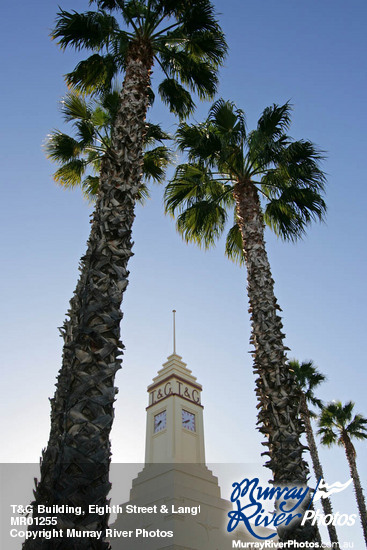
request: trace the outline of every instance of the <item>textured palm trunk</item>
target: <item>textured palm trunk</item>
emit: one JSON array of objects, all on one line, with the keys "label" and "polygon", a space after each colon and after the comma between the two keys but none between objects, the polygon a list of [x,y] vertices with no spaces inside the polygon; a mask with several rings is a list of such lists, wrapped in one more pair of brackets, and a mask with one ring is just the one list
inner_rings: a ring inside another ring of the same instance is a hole
[{"label": "textured palm trunk", "polygon": [[120,108],[115,121],[110,154],[103,160],[100,177],[100,188],[86,254],[81,261],[79,279],[62,332],[64,340],[62,368],[59,373],[56,392],[51,402],[51,430],[47,449],[43,452],[40,482],[36,485],[33,517],[38,516],[38,504],[82,507],[83,514],[68,513],[52,514],[58,517],[57,529],[63,529],[63,535],[67,534],[67,529],[102,532],[101,539],[75,537],[29,540],[23,545],[26,550],[34,549],[106,549],[110,547],[103,539],[108,520],[108,514],[89,513],[89,505],[94,504],[105,508],[108,503],[109,484],[110,446],[109,437],[114,415],[113,405],[117,391],[114,385],[116,371],[121,367],[122,344],[120,340],[121,301],[128,282],[127,264],[132,254],[131,234],[136,197],[140,187],[143,143],[152,57],[148,50],[143,58],[141,45],[138,54],[131,50],[121,97]]},{"label": "textured palm trunk", "polygon": [[[323,469],[320,461],[315,439],[314,436],[310,419],[310,414],[304,393],[301,398],[301,414],[304,421],[307,441],[310,453],[314,471],[316,479],[319,480],[320,478],[324,479]],[[339,548],[339,542],[335,526],[329,523],[327,526],[330,541],[333,545],[333,548]],[[330,499],[327,497],[321,499],[322,507],[325,515],[332,514],[333,512]]]},{"label": "textured palm trunk", "polygon": [[[269,459],[265,465],[273,471],[273,484],[284,486],[306,486],[309,472],[307,464],[302,455],[305,448],[301,442],[301,435],[304,431],[303,423],[300,418],[300,393],[294,376],[287,366],[286,348],[283,342],[282,321],[277,313],[280,309],[274,294],[274,284],[265,247],[263,219],[258,194],[254,185],[249,182],[240,182],[235,186],[234,195],[236,203],[236,213],[242,236],[247,273],[248,293],[252,326],[251,342],[254,346],[254,369],[256,376],[256,392],[258,399],[258,430],[268,438],[263,444],[267,446]],[[312,541],[317,540],[316,530],[308,523],[302,527],[293,521],[290,529],[278,529],[280,540]]]},{"label": "textured palm trunk", "polygon": [[359,476],[356,463],[356,453],[353,445],[347,433],[345,431],[342,436],[342,440],[344,445],[349,466],[352,479],[353,479],[355,493],[362,527],[365,542],[367,548],[367,513],[365,500]]}]

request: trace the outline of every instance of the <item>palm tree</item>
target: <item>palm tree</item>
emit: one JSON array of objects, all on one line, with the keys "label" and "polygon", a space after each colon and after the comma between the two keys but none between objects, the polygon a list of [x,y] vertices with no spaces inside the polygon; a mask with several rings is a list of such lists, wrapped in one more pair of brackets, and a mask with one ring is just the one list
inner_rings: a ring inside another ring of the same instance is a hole
[{"label": "palm tree", "polygon": [[[68,318],[61,330],[64,341],[62,366],[59,372],[55,396],[51,401],[51,425],[49,441],[41,462],[41,480],[36,485],[34,506],[36,516],[38,504],[65,504],[84,507],[85,515],[58,516],[58,527],[79,527],[104,531],[107,525],[108,514],[101,515],[88,513],[88,504],[106,505],[110,485],[109,480],[110,449],[109,436],[114,415],[113,406],[117,390],[114,386],[115,373],[121,366],[122,343],[120,339],[121,300],[128,283],[128,261],[132,254],[131,232],[135,214],[135,204],[141,193],[141,181],[146,112],[153,95],[151,88],[151,74],[154,62],[165,75],[157,90],[171,111],[185,117],[193,111],[194,103],[190,92],[196,92],[201,99],[212,97],[216,93],[218,68],[226,53],[226,43],[209,0],[91,0],[98,10],[83,13],[60,11],[52,35],[62,48],[71,47],[92,51],[91,55],[66,76],[67,84],[78,91],[98,94],[110,90],[112,80],[123,72],[123,85],[113,123],[109,153],[101,160],[99,188],[86,255],[81,260],[79,280],[68,312]],[[60,540],[58,548],[106,548],[108,543],[69,538],[65,544]],[[28,549],[39,546],[40,542],[28,540],[24,546]],[[52,547],[53,542],[42,541],[42,548]]]},{"label": "palm tree", "polygon": [[324,175],[318,166],[321,155],[310,141],[293,141],[286,134],[290,121],[290,104],[274,105],[264,110],[256,130],[247,134],[244,113],[232,103],[219,100],[211,107],[207,121],[196,125],[180,124],[177,134],[178,148],[187,153],[189,162],[178,166],[173,180],[168,184],[165,194],[166,210],[173,215],[177,214],[177,228],[185,239],[208,247],[216,242],[225,229],[229,210],[234,208],[234,224],[229,230],[226,243],[226,253],[229,257],[246,263],[252,330],[251,342],[255,345],[254,361],[259,409],[258,419],[259,429],[267,438],[269,460],[266,464],[272,471],[275,485],[294,483],[305,485],[307,481],[308,467],[302,456],[304,448],[300,440],[304,428],[299,416],[299,390],[293,373],[288,367],[281,320],[277,312],[279,308],[274,293],[272,278],[264,241],[264,221],[283,239],[295,239],[303,234],[312,219],[322,219],[325,209],[325,204],[320,194],[324,187]]},{"label": "palm tree", "polygon": [[354,404],[351,400],[344,405],[339,401],[333,401],[323,408],[319,420],[319,429],[317,433],[321,436],[321,443],[329,447],[336,444],[344,447],[354,485],[355,493],[358,507],[365,541],[367,546],[367,513],[365,500],[356,464],[356,451],[351,439],[363,440],[367,438],[367,419],[359,414],[353,415]]},{"label": "palm tree", "polygon": [[[294,371],[298,383],[302,391],[301,396],[300,414],[305,425],[306,437],[312,461],[315,476],[317,480],[325,478],[320,460],[311,423],[311,418],[315,418],[318,416],[308,408],[310,404],[321,409],[323,405],[322,401],[316,397],[314,391],[327,377],[318,371],[316,366],[310,361],[300,363],[296,360],[290,360],[289,365],[290,369]],[[327,527],[331,543],[337,548],[339,543],[335,526],[329,523]],[[332,514],[332,507],[329,497],[321,498],[322,507],[325,515]]]}]

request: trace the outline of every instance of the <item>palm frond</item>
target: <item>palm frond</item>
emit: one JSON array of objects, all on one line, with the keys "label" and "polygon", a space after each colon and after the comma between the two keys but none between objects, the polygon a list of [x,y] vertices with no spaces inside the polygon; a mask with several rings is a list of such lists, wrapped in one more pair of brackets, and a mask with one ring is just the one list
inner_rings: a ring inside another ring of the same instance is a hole
[{"label": "palm frond", "polygon": [[97,93],[103,93],[110,90],[113,78],[115,77],[119,69],[116,59],[110,53],[103,56],[99,54],[93,54],[88,58],[78,63],[74,70],[65,76],[66,81],[69,86],[82,93],[86,93],[90,94]]},{"label": "palm frond", "polygon": [[91,167],[95,174],[99,174],[101,167],[101,163],[104,155],[104,151],[99,148],[88,147],[85,152],[85,157],[87,161],[88,166]]},{"label": "palm frond", "polygon": [[282,148],[281,153],[277,159],[279,166],[287,170],[287,174],[289,179],[304,186],[309,186],[320,191],[324,191],[325,177],[319,166],[320,161],[325,159],[324,152],[318,149],[313,143],[308,140],[291,141],[287,147]]},{"label": "palm frond", "polygon": [[153,10],[159,12],[166,18],[179,18],[183,17],[184,11],[187,6],[187,2],[184,0],[149,0]]},{"label": "palm frond", "polygon": [[290,113],[292,108],[289,102],[284,103],[286,104],[280,106],[275,104],[269,107],[265,108],[258,122],[257,129],[258,134],[273,140],[282,136],[289,127],[290,125]]},{"label": "palm frond", "polygon": [[233,261],[239,263],[241,266],[245,260],[244,256],[242,234],[241,236],[240,228],[236,222],[229,230],[226,238],[225,253],[227,257]]},{"label": "palm frond", "polygon": [[[343,406],[342,407],[341,411],[338,411],[339,418],[343,420],[343,422],[346,422],[351,420],[352,419],[352,415],[355,404],[354,402],[350,401]],[[339,400],[336,404],[336,406],[340,407],[341,403]]]},{"label": "palm frond", "polygon": [[109,121],[111,125],[112,125],[116,117],[118,110],[120,102],[120,90],[121,89],[117,88],[111,91],[110,90],[99,96],[99,99],[103,108],[109,115]]},{"label": "palm frond", "polygon": [[164,195],[165,210],[173,216],[176,212],[181,212],[187,207],[205,198],[205,185],[209,180],[208,176],[202,166],[196,165],[185,164],[177,166],[175,175],[166,187]]},{"label": "palm frond", "polygon": [[95,128],[99,128],[104,127],[109,124],[110,124],[111,120],[110,117],[110,113],[101,107],[103,106],[99,106],[94,109],[94,110],[91,117],[91,123]]},{"label": "palm frond", "polygon": [[177,229],[186,241],[191,241],[206,248],[214,244],[224,231],[227,219],[227,209],[229,205],[233,206],[232,188],[221,181],[214,179],[208,169],[202,165],[183,164],[177,167],[174,177],[166,187],[164,198],[166,212],[177,215]]},{"label": "palm frond", "polygon": [[96,132],[96,128],[92,121],[78,121],[75,125],[77,132],[77,136],[79,140],[82,145],[87,146],[93,144],[95,138]]},{"label": "palm frond", "polygon": [[68,93],[61,101],[61,106],[63,117],[66,122],[74,122],[77,120],[89,120],[91,117],[92,110],[91,106],[84,97],[77,93],[73,91]]},{"label": "palm frond", "polygon": [[199,31],[206,31],[215,34],[219,31],[221,32],[215,14],[213,5],[208,0],[197,0],[195,1],[187,1],[180,6],[177,14],[183,22],[182,27],[183,31],[189,36],[198,32]]},{"label": "palm frond", "polygon": [[166,74],[175,79],[180,79],[182,83],[188,86],[192,91],[196,92],[201,99],[207,98],[209,99],[213,98],[216,92],[218,83],[218,78],[211,65],[207,61],[203,61],[184,51],[182,51],[177,47],[169,47],[165,46],[160,49],[160,62]]},{"label": "palm frond", "polygon": [[299,140],[288,144],[274,152],[274,168],[270,168],[262,175],[261,182],[262,191],[270,201],[274,199],[287,202],[289,199],[299,211],[307,224],[313,219],[322,220],[326,210],[325,203],[322,198],[325,186],[325,176],[318,163],[324,158],[311,142]]},{"label": "palm frond", "polygon": [[207,249],[215,244],[222,234],[227,220],[227,214],[225,209],[218,204],[212,201],[206,201],[204,200],[189,207],[178,216],[177,221],[177,230],[187,242],[191,241]]},{"label": "palm frond", "polygon": [[171,112],[184,119],[194,112],[195,105],[190,94],[178,81],[173,78],[165,78],[159,86],[158,90],[162,100],[169,108]]},{"label": "palm frond", "polygon": [[99,51],[103,46],[107,46],[113,34],[117,31],[118,27],[116,19],[112,16],[102,11],[90,11],[83,13],[79,13],[75,11],[69,12],[62,10],[57,14],[56,24],[54,29],[51,34],[53,39],[59,39],[58,43],[63,50],[68,46],[72,46],[76,51],[85,48]]},{"label": "palm frond", "polygon": [[288,143],[288,137],[285,133],[290,124],[290,116],[291,106],[287,103],[281,106],[274,104],[264,110],[258,122],[257,128],[250,133],[248,137],[248,154],[251,164],[256,167],[256,172],[262,172],[270,167],[277,159],[277,157]]},{"label": "palm frond", "polygon": [[241,139],[246,139],[246,123],[244,111],[237,109],[233,102],[227,101],[221,98],[213,104],[209,111],[208,120],[215,125],[216,130],[222,133],[226,133],[239,134]]},{"label": "palm frond", "polygon": [[201,31],[191,34],[189,40],[185,41],[185,48],[186,52],[195,59],[203,59],[208,61],[213,64],[218,65],[221,63],[227,52],[227,47],[224,35],[219,29],[215,34],[209,31]]},{"label": "palm frond", "polygon": [[[321,409],[323,408],[323,402],[315,396],[314,391],[320,384],[326,380],[326,376],[319,372],[313,361],[305,361],[301,363],[297,360],[294,359],[289,361],[289,369],[294,372],[299,386],[306,398],[307,402]],[[310,411],[310,416],[315,417],[316,415]]]},{"label": "palm frond", "polygon": [[53,161],[62,163],[78,157],[81,152],[81,148],[79,142],[72,137],[57,130],[56,130],[48,136],[45,144],[45,148],[46,156]]},{"label": "palm frond", "polygon": [[352,437],[360,440],[367,439],[367,419],[360,414],[356,414],[348,426],[347,430],[351,438]]},{"label": "palm frond", "polygon": [[304,395],[308,406],[308,411],[309,417],[315,419],[318,417],[316,413],[312,411],[309,407],[310,404],[316,407],[320,410],[325,406],[322,400],[315,396],[314,389],[327,378],[321,373],[320,373],[314,365],[313,361],[307,361],[300,364],[298,360],[293,359],[288,362],[289,368],[294,374],[300,389]]},{"label": "palm frond", "polygon": [[84,174],[86,169],[86,163],[84,159],[73,159],[68,162],[64,163],[54,174],[54,181],[65,188],[72,188],[80,186]]},{"label": "palm frond", "polygon": [[264,217],[265,223],[279,236],[284,240],[289,240],[294,241],[300,238],[305,234],[307,226],[313,221],[317,220],[323,221],[326,210],[326,205],[324,200],[319,193],[311,188],[301,188],[296,185],[284,188],[278,187],[277,192],[279,198],[274,198],[269,201],[265,208]]},{"label": "palm frond", "polygon": [[119,32],[115,33],[112,38],[107,52],[115,58],[116,65],[119,70],[125,70],[127,56],[128,58],[129,49],[133,40],[129,33],[121,30]]},{"label": "palm frond", "polygon": [[82,182],[82,189],[84,197],[86,197],[89,202],[94,202],[98,194],[99,184],[99,177],[97,176],[88,175]]},{"label": "palm frond", "polygon": [[130,0],[125,2],[124,9],[120,12],[126,24],[135,26],[134,21],[138,22],[137,23],[138,27],[142,27],[139,24],[139,20],[145,19],[149,11],[144,3],[138,0]]},{"label": "palm frond", "polygon": [[338,442],[338,435],[329,427],[325,426],[318,429],[317,433],[321,438],[321,443],[324,445],[329,447]]},{"label": "palm frond", "polygon": [[165,189],[165,193],[164,198],[166,211],[172,215],[178,212],[183,212],[185,209],[203,201],[208,202],[212,202],[223,207],[233,206],[232,188],[219,180],[216,180],[205,166],[197,164],[182,164],[177,167],[174,176]]},{"label": "palm frond", "polygon": [[146,133],[144,137],[144,144],[147,146],[151,145],[157,142],[162,142],[165,140],[171,139],[168,133],[163,131],[161,126],[158,124],[154,124],[150,122],[146,122]]},{"label": "palm frond", "polygon": [[156,147],[145,152],[143,156],[143,174],[145,179],[148,180],[152,179],[158,183],[161,183],[165,177],[166,169],[171,159],[171,155],[169,149],[162,145],[163,146]]},{"label": "palm frond", "polygon": [[212,163],[221,150],[221,141],[219,137],[208,128],[206,124],[190,125],[181,122],[176,133],[176,141],[179,148],[182,152],[186,151],[191,162],[195,163],[199,158],[201,162],[208,162]]},{"label": "palm frond", "polygon": [[148,187],[144,181],[140,185],[136,199],[139,204],[144,205],[147,199],[150,198],[150,195]]}]

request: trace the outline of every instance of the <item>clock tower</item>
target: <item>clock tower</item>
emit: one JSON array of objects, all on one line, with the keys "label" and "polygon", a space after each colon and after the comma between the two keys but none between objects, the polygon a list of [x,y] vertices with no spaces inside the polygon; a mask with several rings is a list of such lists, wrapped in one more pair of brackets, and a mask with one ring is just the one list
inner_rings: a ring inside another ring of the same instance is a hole
[{"label": "clock tower", "polygon": [[147,409],[146,447],[145,464],[156,463],[188,463],[205,464],[203,417],[203,407],[201,403],[201,395],[202,387],[179,355],[173,353],[162,366],[152,383],[148,386],[149,402]]},{"label": "clock tower", "polygon": [[202,387],[180,356],[175,353],[175,331],[173,351],[148,387],[145,465],[132,482],[129,502],[122,505],[116,522],[112,525],[110,542],[113,550],[203,550],[231,550],[233,538],[244,543],[255,539],[242,529],[237,529],[235,537],[227,532],[228,514],[233,505],[222,498],[217,478],[205,464],[203,417],[203,406],[201,402]]}]

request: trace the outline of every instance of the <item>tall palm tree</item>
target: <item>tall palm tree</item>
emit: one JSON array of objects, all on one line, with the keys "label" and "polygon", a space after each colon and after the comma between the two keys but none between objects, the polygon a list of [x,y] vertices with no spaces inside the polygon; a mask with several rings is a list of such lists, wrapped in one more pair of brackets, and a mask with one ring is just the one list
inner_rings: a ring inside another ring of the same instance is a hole
[{"label": "tall palm tree", "polygon": [[[189,162],[178,166],[173,180],[168,184],[165,194],[166,210],[173,215],[177,214],[177,228],[184,238],[207,247],[215,243],[225,229],[229,210],[234,209],[234,224],[228,231],[225,254],[246,264],[252,329],[251,341],[255,347],[253,351],[259,409],[258,419],[259,429],[267,438],[269,460],[266,464],[273,472],[274,483],[278,485],[293,483],[307,484],[308,467],[302,456],[304,448],[300,440],[304,428],[299,416],[299,391],[294,374],[288,367],[281,320],[277,312],[279,308],[274,293],[273,283],[264,240],[264,221],[283,239],[295,239],[303,234],[312,219],[322,219],[325,209],[325,203],[321,196],[325,179],[319,167],[320,154],[310,141],[294,141],[285,134],[290,122],[290,104],[274,105],[264,110],[256,130],[247,134],[244,113],[232,103],[219,100],[211,108],[205,122],[195,125],[181,124],[177,133],[178,148],[187,153]],[[300,536],[310,536],[305,531]]]},{"label": "tall palm tree", "polygon": [[[302,391],[301,398],[300,413],[305,425],[306,436],[314,471],[315,476],[317,480],[325,478],[320,460],[311,423],[311,418],[316,418],[317,416],[309,407],[310,404],[321,409],[323,405],[322,401],[316,397],[314,390],[326,379],[325,375],[318,371],[317,367],[310,361],[300,363],[296,360],[290,360],[289,365],[290,369],[294,371],[299,385]],[[339,543],[335,526],[329,523],[327,527],[331,543],[337,548]],[[332,514],[332,507],[329,497],[320,499],[325,515]]]},{"label": "tall palm tree", "polygon": [[[113,125],[109,153],[101,160],[99,188],[87,250],[80,263],[80,276],[68,313],[68,318],[61,330],[64,341],[62,366],[59,372],[55,396],[51,401],[51,425],[49,441],[42,457],[41,478],[35,489],[35,515],[38,504],[55,504],[82,505],[86,511],[85,515],[58,516],[58,527],[72,526],[105,531],[108,515],[88,514],[88,504],[93,503],[104,507],[110,487],[109,479],[110,449],[109,436],[113,419],[113,405],[117,391],[114,385],[115,373],[120,368],[123,346],[120,340],[121,300],[128,283],[128,261],[132,254],[131,232],[135,214],[135,203],[140,195],[146,112],[152,97],[151,76],[153,64],[164,72],[164,79],[159,85],[158,92],[171,111],[184,117],[193,111],[194,103],[190,92],[196,92],[201,99],[212,97],[216,93],[218,68],[226,53],[226,43],[209,0],[90,0],[98,9],[83,13],[60,11],[52,35],[62,48],[71,47],[92,51],[91,55],[66,76],[67,84],[81,92],[102,93],[110,89],[112,80],[123,72],[123,85]],[[59,548],[107,548],[107,542],[69,539],[58,542]],[[25,548],[39,547],[40,542],[28,540]],[[53,547],[54,542],[42,541],[42,548]]]},{"label": "tall palm tree", "polygon": [[356,451],[351,439],[363,440],[367,438],[367,419],[359,414],[353,415],[354,404],[351,400],[344,405],[339,401],[329,403],[322,411],[319,420],[319,429],[317,433],[321,436],[321,443],[329,447],[336,444],[344,447],[354,485],[355,493],[358,507],[365,541],[367,546],[367,517],[366,504],[356,464]]}]

